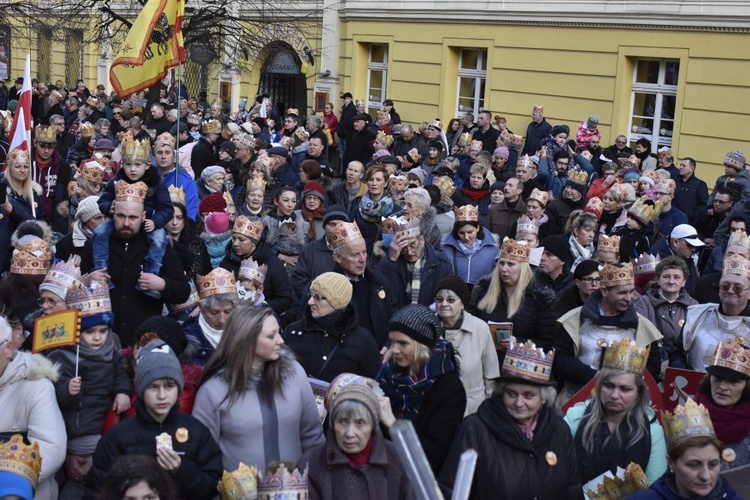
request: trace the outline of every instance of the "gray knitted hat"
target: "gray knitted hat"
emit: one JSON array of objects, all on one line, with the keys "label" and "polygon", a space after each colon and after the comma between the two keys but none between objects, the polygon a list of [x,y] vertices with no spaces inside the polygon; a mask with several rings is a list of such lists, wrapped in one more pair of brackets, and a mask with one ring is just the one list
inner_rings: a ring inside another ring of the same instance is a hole
[{"label": "gray knitted hat", "polygon": [[391,317],[388,327],[389,331],[396,331],[401,332],[420,343],[432,348],[441,336],[442,328],[434,312],[424,305],[418,304],[414,304],[406,306],[398,311]]},{"label": "gray knitted hat", "polygon": [[143,395],[147,387],[154,381],[166,378],[172,379],[177,383],[180,394],[184,386],[184,379],[180,364],[173,350],[163,340],[153,340],[143,347],[137,358],[135,380],[136,391],[139,399],[143,399]]}]

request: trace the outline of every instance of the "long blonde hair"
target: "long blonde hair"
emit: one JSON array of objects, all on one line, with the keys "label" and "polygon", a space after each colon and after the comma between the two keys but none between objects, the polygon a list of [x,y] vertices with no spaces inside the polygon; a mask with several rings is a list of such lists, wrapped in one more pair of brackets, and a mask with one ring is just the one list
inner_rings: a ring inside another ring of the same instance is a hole
[{"label": "long blonde hair", "polygon": [[[517,285],[508,298],[508,304],[507,315],[509,319],[516,314],[521,307],[526,289],[533,280],[533,274],[529,263],[519,263],[520,269],[520,273]],[[488,313],[494,312],[498,307],[503,289],[503,284],[500,277],[499,267],[500,261],[499,259],[493,271],[491,280],[486,293],[478,304],[478,308]]]}]

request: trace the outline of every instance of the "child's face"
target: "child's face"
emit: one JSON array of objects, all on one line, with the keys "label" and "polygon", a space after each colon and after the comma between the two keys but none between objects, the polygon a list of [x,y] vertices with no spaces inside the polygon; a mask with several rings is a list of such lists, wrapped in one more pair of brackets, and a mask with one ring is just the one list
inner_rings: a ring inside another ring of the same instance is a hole
[{"label": "child's face", "polygon": [[125,171],[125,175],[132,181],[136,181],[142,178],[145,172],[149,165],[147,163],[140,161],[126,160],[123,164],[123,170]]},{"label": "child's face", "polygon": [[106,343],[109,332],[109,325],[98,325],[81,332],[81,338],[86,345],[92,350],[96,351],[102,348]]},{"label": "child's face", "polygon": [[564,133],[559,133],[561,134],[557,134],[554,138],[555,142],[560,146],[564,146],[567,141],[568,136]]},{"label": "child's face", "polygon": [[640,225],[636,220],[629,216],[628,215],[626,223],[626,227],[629,229],[634,230],[640,229]]},{"label": "child's face", "polygon": [[641,192],[647,192],[650,188],[650,184],[647,182],[640,182],[639,187]]},{"label": "child's face", "polygon": [[143,402],[150,416],[160,422],[164,420],[174,405],[176,404],[179,393],[179,388],[176,382],[170,378],[165,378],[154,381],[148,385],[143,394]]}]

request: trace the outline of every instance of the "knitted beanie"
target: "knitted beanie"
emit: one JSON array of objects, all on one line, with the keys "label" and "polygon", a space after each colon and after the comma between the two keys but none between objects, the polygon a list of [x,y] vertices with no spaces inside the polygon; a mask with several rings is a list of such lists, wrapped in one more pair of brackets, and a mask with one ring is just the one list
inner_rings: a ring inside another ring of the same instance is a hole
[{"label": "knitted beanie", "polygon": [[227,208],[227,204],[224,198],[222,193],[213,193],[206,196],[202,199],[199,205],[199,211],[201,215],[206,213],[215,212],[219,212],[223,211]]},{"label": "knitted beanie", "polygon": [[229,230],[230,224],[230,217],[228,213],[221,211],[209,213],[205,220],[205,226],[208,232],[212,234],[220,234]]},{"label": "knitted beanie", "polygon": [[724,161],[724,165],[735,169],[738,171],[742,171],[746,162],[746,159],[743,153],[739,151],[731,151],[726,154]]},{"label": "knitted beanie", "polygon": [[624,181],[627,182],[631,180],[639,180],[640,176],[640,173],[637,168],[630,168],[625,171],[624,176]]},{"label": "knitted beanie", "polygon": [[157,315],[149,318],[139,325],[135,332],[135,338],[140,339],[145,333],[154,333],[171,348],[178,357],[184,352],[188,345],[188,341],[182,325],[174,319],[161,315]]},{"label": "knitted beanie", "polygon": [[340,310],[345,309],[352,299],[353,288],[350,282],[343,274],[332,272],[326,272],[317,277],[311,284],[311,290],[320,294],[328,301],[335,310]]},{"label": "knitted beanie", "polygon": [[336,393],[333,398],[331,409],[331,415],[336,415],[338,405],[345,401],[355,401],[365,406],[372,416],[374,425],[378,424],[380,420],[380,406],[376,395],[371,387],[366,384],[351,383],[339,389]]},{"label": "knitted beanie", "polygon": [[78,205],[75,217],[78,220],[83,223],[87,222],[97,215],[101,214],[98,204],[99,196],[90,196],[80,201]]},{"label": "knitted beanie", "polygon": [[570,128],[566,125],[556,125],[552,128],[551,135],[553,138],[559,134],[564,133],[567,135],[569,135]]},{"label": "knitted beanie", "polygon": [[562,261],[566,262],[570,260],[570,249],[568,241],[562,235],[551,235],[544,238],[541,242],[539,246],[543,247],[545,252],[548,252],[557,257]]},{"label": "knitted beanie", "polygon": [[455,273],[444,277],[438,281],[434,289],[435,297],[440,290],[449,290],[455,293],[459,298],[465,308],[469,306],[469,300],[470,296],[467,284],[459,277]]},{"label": "knitted beanie", "polygon": [[442,332],[442,327],[435,314],[426,306],[419,304],[412,304],[404,307],[397,311],[391,318],[388,325],[388,330],[401,332],[420,343],[432,348],[441,336]]},{"label": "knitted beanie", "polygon": [[339,204],[335,204],[328,207],[322,221],[324,227],[329,223],[333,221],[338,221],[349,222],[349,217],[347,212],[344,206]]},{"label": "knitted beanie", "polygon": [[655,184],[655,180],[650,177],[646,175],[642,175],[639,179],[639,183],[641,182],[645,182],[649,184],[649,185],[653,187]]},{"label": "knitted beanie", "polygon": [[172,349],[163,340],[153,340],[144,347],[138,355],[135,372],[135,385],[138,398],[142,400],[145,391],[148,386],[155,381],[166,378],[172,379],[177,383],[180,394],[184,386],[184,379],[180,364]]},{"label": "knitted beanie", "polygon": [[309,195],[315,196],[319,198],[323,202],[325,201],[323,188],[321,184],[315,181],[312,181],[305,183],[303,191],[303,199]]},{"label": "knitted beanie", "polygon": [[509,151],[507,147],[503,146],[499,147],[498,147],[494,150],[493,155],[495,157],[503,157],[507,159],[509,156]]}]

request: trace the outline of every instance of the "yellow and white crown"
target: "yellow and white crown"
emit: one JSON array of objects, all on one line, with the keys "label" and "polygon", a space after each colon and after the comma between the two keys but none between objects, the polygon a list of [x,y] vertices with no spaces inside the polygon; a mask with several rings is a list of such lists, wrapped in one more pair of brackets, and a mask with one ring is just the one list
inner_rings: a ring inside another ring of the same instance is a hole
[{"label": "yellow and white crown", "polygon": [[394,139],[393,136],[386,134],[383,130],[379,130],[376,137],[376,141],[386,145],[386,147],[390,148],[393,143]]},{"label": "yellow and white crown", "polygon": [[533,158],[527,154],[519,157],[517,162],[517,166],[527,168],[535,168],[537,165]]},{"label": "yellow and white crown", "polygon": [[148,187],[144,182],[140,181],[131,184],[124,180],[120,180],[115,182],[115,200],[121,202],[133,202],[144,203],[148,192]]},{"label": "yellow and white crown", "polygon": [[243,215],[239,215],[234,222],[232,232],[240,234],[247,237],[256,242],[260,241],[264,229],[261,221],[252,221]]},{"label": "yellow and white crown", "polygon": [[657,219],[662,210],[662,201],[654,201],[645,196],[637,199],[628,210],[628,214],[634,217],[637,221],[643,225],[646,225]]},{"label": "yellow and white crown", "polygon": [[625,337],[618,341],[612,342],[604,351],[603,368],[625,371],[639,375],[642,374],[647,364],[650,351],[650,345],[642,349],[638,349],[637,345],[629,337]]},{"label": "yellow and white crown", "polygon": [[505,259],[523,263],[528,263],[529,259],[529,255],[531,247],[524,241],[517,241],[513,239],[507,238],[503,242],[501,247],[500,256],[501,259]]},{"label": "yellow and white crown", "polygon": [[479,218],[479,214],[478,207],[471,205],[465,205],[460,207],[454,207],[455,219],[456,222],[478,222]]},{"label": "yellow and white crown", "polygon": [[634,270],[634,275],[640,275],[648,273],[655,273],[656,267],[660,260],[660,255],[652,255],[645,253],[638,257],[633,260]]},{"label": "yellow and white crown", "polygon": [[202,133],[205,135],[212,134],[220,134],[222,126],[221,127],[221,122],[217,120],[210,119],[203,122],[202,127]]},{"label": "yellow and white crown", "polygon": [[214,268],[211,272],[204,276],[196,275],[197,288],[200,298],[203,299],[220,294],[236,294],[237,292],[234,274],[232,272],[222,268]]},{"label": "yellow and white crown", "polygon": [[95,132],[95,128],[94,127],[91,123],[87,122],[84,122],[80,124],[79,132],[81,137],[84,138],[88,138],[94,136]]},{"label": "yellow and white crown", "polygon": [[265,179],[261,178],[252,178],[247,181],[246,187],[248,192],[250,191],[259,190],[265,192],[266,187],[267,183]]},{"label": "yellow and white crown", "polygon": [[14,274],[27,275],[46,275],[49,268],[52,262],[53,254],[49,244],[44,240],[40,238],[34,238],[24,244],[16,244],[12,254],[10,272]]},{"label": "yellow and white crown", "polygon": [[696,403],[691,399],[687,399],[684,405],[677,406],[673,413],[667,411],[663,413],[662,419],[665,435],[668,445],[672,445],[686,438],[703,436],[708,437],[716,437],[713,425],[708,410],[701,404]]},{"label": "yellow and white crown", "polygon": [[259,500],[274,500],[284,498],[306,500],[308,497],[308,471],[307,469],[302,473],[297,469],[290,473],[282,462],[274,473],[267,472],[265,476],[260,479],[258,486]]},{"label": "yellow and white crown", "polygon": [[501,371],[501,377],[513,377],[539,383],[549,383],[552,372],[552,365],[555,353],[553,348],[546,354],[543,349],[536,346],[533,341],[529,340],[525,343],[521,344],[516,343],[513,336],[504,360]]},{"label": "yellow and white crown", "polygon": [[0,443],[0,472],[8,472],[22,477],[28,481],[35,491],[37,486],[41,469],[42,458],[38,441],[33,441],[31,445],[24,444],[23,437],[19,434],[14,434],[6,443]]},{"label": "yellow and white crown", "polygon": [[78,169],[78,174],[77,176],[95,184],[99,184],[103,182],[104,168],[98,161],[89,160],[91,161],[82,162]]},{"label": "yellow and white crown", "polygon": [[542,191],[535,187],[530,194],[527,201],[530,200],[535,200],[540,203],[542,207],[546,207],[549,197],[549,193],[546,191]]},{"label": "yellow and white crown", "polygon": [[59,291],[58,295],[62,298],[65,298],[68,290],[84,286],[79,268],[64,261],[59,261],[53,265],[47,273],[41,286],[47,285]]},{"label": "yellow and white crown", "polygon": [[148,163],[150,158],[151,146],[149,139],[135,140],[131,137],[125,137],[121,143],[122,161],[138,161]]},{"label": "yellow and white crown", "polygon": [[[381,223],[381,232],[384,234],[394,234],[396,230],[396,224],[395,219],[399,216],[392,215],[383,219]],[[326,227],[326,234],[329,235],[328,229]]]},{"label": "yellow and white crown", "polygon": [[623,499],[628,497],[635,492],[648,489],[650,485],[648,480],[640,465],[631,462],[622,475],[618,474],[612,478],[608,476],[604,477],[603,481],[599,483],[596,490],[586,489],[586,497],[590,500],[612,500]]},{"label": "yellow and white crown", "polygon": [[740,229],[732,232],[729,237],[727,245],[727,248],[733,246],[740,246],[747,249],[750,249],[750,238],[744,230]]},{"label": "yellow and white crown", "polygon": [[218,489],[222,500],[256,500],[258,495],[258,471],[255,466],[249,467],[240,461],[238,468],[233,472],[224,471],[222,478],[218,484]]},{"label": "yellow and white crown", "polygon": [[736,275],[750,278],[750,261],[737,254],[735,254],[725,258],[723,265],[722,276],[730,275]]},{"label": "yellow and white crown", "polygon": [[576,184],[585,186],[588,182],[588,174],[586,171],[574,169],[571,169],[567,174],[567,180],[571,182]]},{"label": "yellow and white crown", "polygon": [[534,105],[533,108],[532,112],[535,113],[543,113],[544,111],[544,106],[542,105]]},{"label": "yellow and white crown", "polygon": [[169,186],[168,189],[170,197],[172,203],[178,203],[184,206],[186,201],[185,194],[183,188],[174,186]]},{"label": "yellow and white crown", "polygon": [[520,234],[529,233],[537,235],[539,234],[539,227],[536,222],[524,214],[518,219],[517,223],[517,227],[516,234]]},{"label": "yellow and white crown", "polygon": [[174,148],[176,145],[176,140],[174,136],[168,132],[164,132],[156,138],[154,146],[156,147],[161,145],[165,145]]},{"label": "yellow and white crown", "polygon": [[608,236],[603,234],[599,236],[598,249],[599,251],[619,253],[620,241],[620,237],[616,235]]},{"label": "yellow and white crown", "polygon": [[470,144],[472,140],[472,134],[467,132],[466,133],[462,133],[459,138],[459,145],[461,145],[466,146]]},{"label": "yellow and white crown", "polygon": [[112,311],[110,294],[108,284],[98,281],[91,281],[87,275],[82,278],[83,286],[70,289],[66,297],[66,305],[68,309],[78,309],[81,313],[81,317],[89,317],[98,314],[111,313]]},{"label": "yellow and white crown", "polygon": [[393,219],[394,223],[394,234],[403,234],[409,237],[415,237],[421,235],[421,219],[417,217],[412,218],[402,217],[397,217]]},{"label": "yellow and white crown", "polygon": [[440,189],[442,195],[447,196],[448,198],[452,197],[456,190],[456,187],[452,179],[448,176],[441,176],[436,180],[434,184]]},{"label": "yellow and white crown", "polygon": [[333,250],[334,249],[340,247],[349,242],[363,238],[362,234],[356,223],[352,222],[352,223],[343,222],[340,224],[336,225],[330,236],[329,242]]},{"label": "yellow and white crown", "polygon": [[8,166],[15,165],[29,165],[29,153],[26,151],[18,148],[10,151],[7,156],[6,162]]},{"label": "yellow and white crown", "polygon": [[[34,138],[36,142],[41,143],[57,143],[56,133],[55,129],[50,126],[40,125],[34,128]],[[83,128],[83,126],[87,124],[85,123],[81,125],[81,131]],[[91,129],[93,132],[93,125]]]},{"label": "yellow and white crown", "polygon": [[716,366],[730,369],[750,377],[750,350],[745,345],[746,341],[742,336],[735,339],[726,339],[719,343],[711,366]]},{"label": "yellow and white crown", "polygon": [[634,285],[634,275],[632,263],[628,263],[623,265],[617,266],[609,264],[606,264],[600,273],[601,277],[601,286],[606,288],[625,285]]},{"label": "yellow and white crown", "polygon": [[257,282],[263,285],[267,273],[268,267],[266,264],[260,265],[251,258],[242,260],[238,274],[238,279],[240,280],[245,279]]}]

